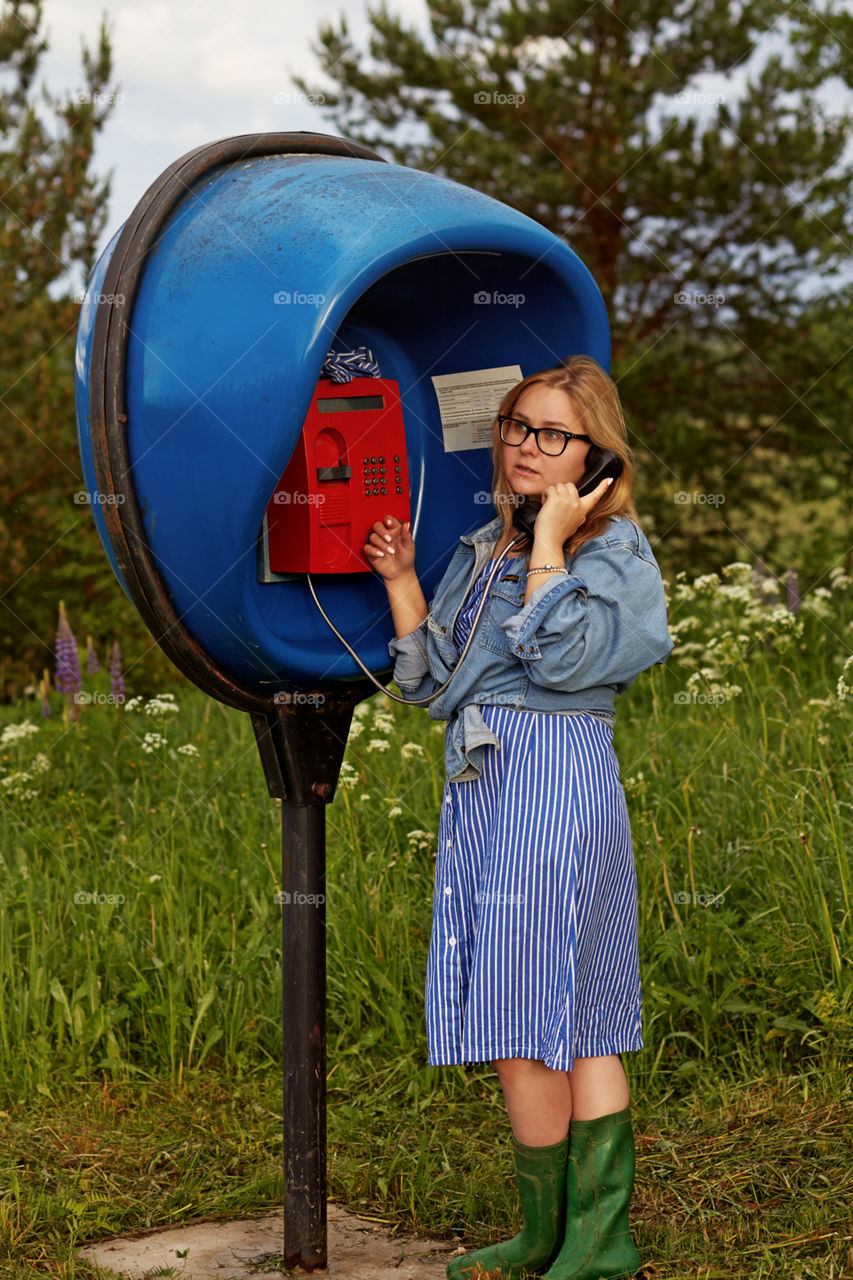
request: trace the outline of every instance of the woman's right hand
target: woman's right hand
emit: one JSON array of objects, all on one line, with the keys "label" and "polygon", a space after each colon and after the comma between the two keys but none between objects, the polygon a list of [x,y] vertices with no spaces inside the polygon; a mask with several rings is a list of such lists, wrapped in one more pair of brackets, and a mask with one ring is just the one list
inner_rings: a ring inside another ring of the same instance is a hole
[{"label": "woman's right hand", "polygon": [[364,547],[364,553],[372,568],[387,582],[396,581],[412,571],[415,563],[415,545],[411,536],[409,522],[404,524],[394,517],[389,515],[373,525],[368,541]]}]

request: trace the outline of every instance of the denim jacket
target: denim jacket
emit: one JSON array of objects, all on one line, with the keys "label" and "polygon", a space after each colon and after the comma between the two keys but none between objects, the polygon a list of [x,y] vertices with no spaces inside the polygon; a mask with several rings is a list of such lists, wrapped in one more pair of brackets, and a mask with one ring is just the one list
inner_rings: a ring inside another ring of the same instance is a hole
[{"label": "denim jacket", "polygon": [[[565,558],[569,574],[550,575],[533,593],[525,606],[528,556],[522,552],[491,587],[466,658],[447,690],[427,706],[431,719],[448,721],[445,749],[447,776],[452,783],[478,778],[485,744],[500,745],[477,709],[477,704],[495,704],[542,712],[592,712],[613,723],[614,695],[629,689],[641,672],[668,657],[674,646],[667,630],[666,602],[660,570],[645,535],[632,520],[613,516],[604,534],[586,541],[574,556]],[[498,515],[490,523],[462,537],[428,607],[428,617],[413,631],[389,642],[389,654],[395,661],[393,676],[403,696],[415,700],[434,693],[453,672],[460,654],[452,638],[455,620],[471,585],[490,557],[504,525]]]}]

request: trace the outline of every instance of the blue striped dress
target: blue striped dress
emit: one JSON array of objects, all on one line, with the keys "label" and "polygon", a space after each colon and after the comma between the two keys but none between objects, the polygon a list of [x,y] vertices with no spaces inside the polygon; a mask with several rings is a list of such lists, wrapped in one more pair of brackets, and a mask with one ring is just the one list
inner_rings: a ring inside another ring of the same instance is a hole
[{"label": "blue striped dress", "polygon": [[[462,1064],[505,1058],[539,1059],[552,1069],[572,1070],[575,1058],[643,1049],[637,922],[637,892],[631,829],[609,722],[589,712],[545,713],[484,704],[479,711],[502,745],[484,749],[481,777],[470,782],[445,783],[439,825],[432,929],[425,988],[429,1065]],[[452,639],[461,651],[491,565],[486,564],[458,616]]]}]

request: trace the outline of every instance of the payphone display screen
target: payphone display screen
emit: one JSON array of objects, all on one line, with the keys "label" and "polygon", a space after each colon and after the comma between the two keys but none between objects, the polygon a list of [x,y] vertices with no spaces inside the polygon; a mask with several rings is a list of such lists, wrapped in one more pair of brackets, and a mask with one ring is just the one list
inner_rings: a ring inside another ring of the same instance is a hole
[{"label": "payphone display screen", "polygon": [[317,400],[316,404],[317,410],[321,413],[334,413],[339,412],[380,409],[384,407],[384,398],[380,396],[359,396],[329,397]]}]

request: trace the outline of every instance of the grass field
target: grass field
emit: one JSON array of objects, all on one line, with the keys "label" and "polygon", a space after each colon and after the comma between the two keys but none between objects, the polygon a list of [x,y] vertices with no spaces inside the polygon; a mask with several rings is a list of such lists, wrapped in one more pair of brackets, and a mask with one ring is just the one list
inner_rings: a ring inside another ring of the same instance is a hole
[{"label": "grass field", "polygon": [[[2,910],[0,914],[0,1277],[23,1280],[50,1274],[89,1280],[97,1273],[74,1259],[74,1247],[106,1235],[147,1226],[268,1211],[281,1197],[279,805],[268,798],[249,719],[180,683],[159,697],[133,686],[124,708],[93,701],[76,721],[63,715],[64,696],[53,695],[54,716],[42,720],[37,700],[2,709]],[[853,1277],[851,1062],[853,1042],[851,859],[853,829],[850,581],[837,571],[803,598],[797,615],[764,600],[747,565],[669,586],[674,655],[618,699],[615,738],[632,823],[638,878],[646,1049],[623,1057],[631,1086],[639,1156],[632,1221],[649,1277]],[[474,1246],[518,1229],[508,1125],[493,1068],[427,1068],[422,989],[431,917],[435,835],[443,781],[443,726],[378,694],[358,707],[336,798],[327,813],[329,1187],[333,1199],[387,1222]],[[106,676],[83,678],[92,694],[106,693]]]}]

